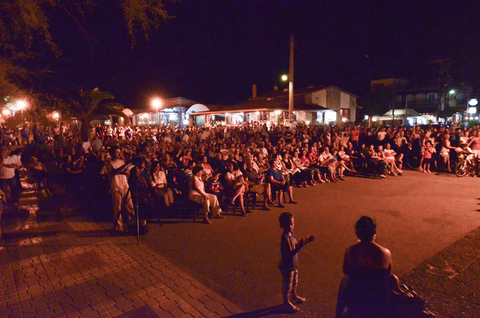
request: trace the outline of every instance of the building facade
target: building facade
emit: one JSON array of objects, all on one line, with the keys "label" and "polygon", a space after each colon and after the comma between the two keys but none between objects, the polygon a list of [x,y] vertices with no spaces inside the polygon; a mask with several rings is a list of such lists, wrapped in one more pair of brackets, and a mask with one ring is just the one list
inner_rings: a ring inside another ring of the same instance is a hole
[{"label": "building facade", "polygon": [[[233,125],[246,122],[265,123],[269,125],[286,124],[290,122],[289,113],[289,94],[288,90],[280,91],[274,91],[264,95],[257,97],[254,88],[252,98],[245,102],[235,105],[228,106],[216,105],[207,105],[208,111],[191,112],[190,115],[194,117],[194,122],[197,126],[208,125],[214,125],[220,122],[229,125]],[[337,124],[343,122],[355,122],[357,118],[357,96],[334,86],[316,86],[318,87],[299,88],[294,90],[294,108],[292,121],[297,122],[304,122],[307,124]]]},{"label": "building facade", "polygon": [[369,94],[372,96],[384,96],[384,101],[389,104],[386,106],[390,109],[412,109],[421,114],[429,114],[444,120],[458,123],[464,119],[468,109],[468,102],[471,96],[472,88],[464,85],[450,85],[443,88],[428,86],[417,87],[402,79],[389,78],[379,80],[371,81],[371,88]]}]

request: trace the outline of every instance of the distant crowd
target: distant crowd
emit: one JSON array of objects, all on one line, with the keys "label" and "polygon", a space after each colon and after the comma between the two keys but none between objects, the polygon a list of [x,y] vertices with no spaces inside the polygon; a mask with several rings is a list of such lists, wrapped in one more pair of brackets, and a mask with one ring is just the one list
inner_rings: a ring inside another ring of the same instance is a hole
[{"label": "distant crowd", "polygon": [[[269,209],[276,197],[276,205],[282,207],[286,201],[294,203],[294,188],[344,180],[350,175],[367,174],[384,178],[401,175],[404,168],[416,168],[428,173],[432,171],[451,171],[457,160],[457,154],[465,146],[470,147],[478,158],[480,151],[479,127],[457,127],[425,126],[403,127],[317,126],[296,125],[292,127],[245,124],[240,126],[192,127],[181,129],[168,127],[92,126],[83,139],[79,128],[60,125],[53,128],[25,127],[14,129],[5,126],[0,129],[0,137],[4,161],[0,176],[2,190],[8,194],[13,204],[18,196],[10,169],[21,169],[21,163],[31,171],[39,190],[49,191],[48,178],[52,175],[60,176],[69,191],[81,191],[94,196],[93,205],[102,206],[110,194],[116,219],[127,197],[132,195],[128,182],[136,184],[134,196],[141,192],[141,200],[159,201],[167,212],[174,210],[176,201],[186,198],[203,205],[204,222],[210,223],[209,215],[222,218],[222,207],[234,204],[245,216],[248,209],[245,205],[246,198],[252,193],[262,194],[263,209]],[[115,198],[114,191],[125,187]],[[16,158],[12,160],[14,148]]]}]

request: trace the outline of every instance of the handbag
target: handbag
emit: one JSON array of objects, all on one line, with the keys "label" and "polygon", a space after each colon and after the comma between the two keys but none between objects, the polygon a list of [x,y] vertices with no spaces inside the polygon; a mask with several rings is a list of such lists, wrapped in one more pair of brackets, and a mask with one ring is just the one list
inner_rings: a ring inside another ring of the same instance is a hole
[{"label": "handbag", "polygon": [[436,317],[430,310],[426,308],[426,304],[411,287],[409,287],[404,284],[400,284],[399,286],[392,289],[391,292],[391,305],[392,317],[404,318]]}]

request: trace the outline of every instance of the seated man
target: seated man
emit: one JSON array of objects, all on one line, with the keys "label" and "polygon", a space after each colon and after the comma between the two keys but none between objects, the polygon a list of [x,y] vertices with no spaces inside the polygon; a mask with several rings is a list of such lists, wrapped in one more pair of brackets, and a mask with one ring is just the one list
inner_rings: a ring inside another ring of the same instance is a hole
[{"label": "seated man", "polygon": [[336,311],[336,317],[342,317],[346,311],[349,317],[388,317],[387,310],[388,312],[389,291],[398,280],[395,276],[391,275],[393,263],[391,254],[389,250],[375,243],[376,233],[376,222],[372,217],[366,216],[362,216],[357,222],[355,226],[355,232],[360,241],[347,249],[344,256],[343,271],[345,276],[342,280],[338,296]]},{"label": "seated man", "polygon": [[284,192],[288,192],[290,199],[290,203],[296,203],[293,199],[293,188],[285,180],[281,171],[277,169],[276,160],[270,160],[269,165],[270,163],[270,168],[266,174],[267,182],[270,183],[272,193],[278,192],[278,207],[285,207],[282,203]]}]

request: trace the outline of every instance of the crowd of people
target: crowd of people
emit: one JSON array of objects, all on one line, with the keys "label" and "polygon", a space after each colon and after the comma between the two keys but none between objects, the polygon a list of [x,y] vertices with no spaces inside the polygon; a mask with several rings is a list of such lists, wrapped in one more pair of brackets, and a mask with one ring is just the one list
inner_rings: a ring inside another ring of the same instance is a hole
[{"label": "crowd of people", "polygon": [[[246,124],[241,126],[174,129],[170,127],[132,127],[92,126],[88,136],[81,137],[79,129],[60,126],[43,130],[35,127],[31,131],[26,127],[16,130],[6,127],[1,128],[0,212],[4,203],[16,207],[21,189],[19,170],[28,168],[40,194],[51,195],[50,178],[55,176],[70,193],[89,199],[84,201],[97,211],[111,210],[113,215],[115,232],[124,234],[136,212],[134,202],[143,204],[141,212],[153,201],[167,214],[173,213],[177,203],[187,200],[199,204],[203,212],[203,222],[210,223],[210,218],[224,218],[222,209],[230,205],[239,207],[243,216],[247,215],[246,200],[249,194],[261,194],[264,211],[274,204],[283,209],[286,203],[295,204],[294,188],[309,187],[327,183],[345,181],[348,175],[369,173],[384,178],[402,175],[404,168],[417,169],[429,174],[432,170],[450,172],[463,148],[471,148],[477,159],[480,155],[480,131],[477,127],[378,127],[370,128],[351,125],[328,127],[297,125],[293,127]],[[376,224],[373,218],[363,216],[357,223],[355,229],[360,242],[346,250],[343,269],[345,276],[339,291],[336,316],[341,317],[348,313],[361,317],[368,317],[374,309],[377,316],[382,316],[389,310],[386,306],[390,289],[398,287],[398,279],[391,275],[392,262],[390,251],[374,242],[376,234]],[[296,294],[298,251],[315,238],[308,236],[297,243],[293,230],[294,222],[292,213],[284,212],[279,219],[283,231],[281,245],[282,261],[280,265],[284,303],[290,312],[298,311],[297,305],[306,300]]]},{"label": "crowd of people", "polygon": [[[140,198],[141,204],[149,205],[146,199],[161,203],[161,208],[169,214],[175,210],[176,202],[188,199],[203,206],[204,223],[210,223],[209,215],[222,219],[222,208],[230,204],[238,207],[244,217],[248,211],[245,201],[249,194],[261,194],[265,211],[274,204],[283,208],[285,203],[295,204],[293,188],[315,186],[321,184],[346,180],[346,176],[359,173],[377,175],[383,178],[402,175],[403,168],[415,168],[429,174],[432,170],[450,172],[457,159],[456,153],[463,147],[471,147],[477,158],[480,154],[480,140],[479,127],[446,127],[428,126],[400,127],[320,126],[308,126],[299,124],[292,126],[271,126],[249,123],[240,126],[190,127],[183,129],[168,127],[92,126],[87,136],[81,136],[79,128],[62,126],[42,129],[34,126],[31,130],[26,126],[17,130],[2,126],[1,135],[3,166],[0,175],[1,190],[8,194],[12,205],[17,201],[19,185],[13,182],[12,175],[22,166],[29,167],[40,190],[49,193],[48,177],[55,174],[61,176],[67,190],[87,194],[95,199],[90,204],[95,207],[108,207],[113,210],[119,233],[124,226],[119,214],[124,206],[128,216],[133,214],[132,198]],[[135,185],[135,191],[129,191],[132,181]],[[10,154],[14,148],[16,153]]]}]

